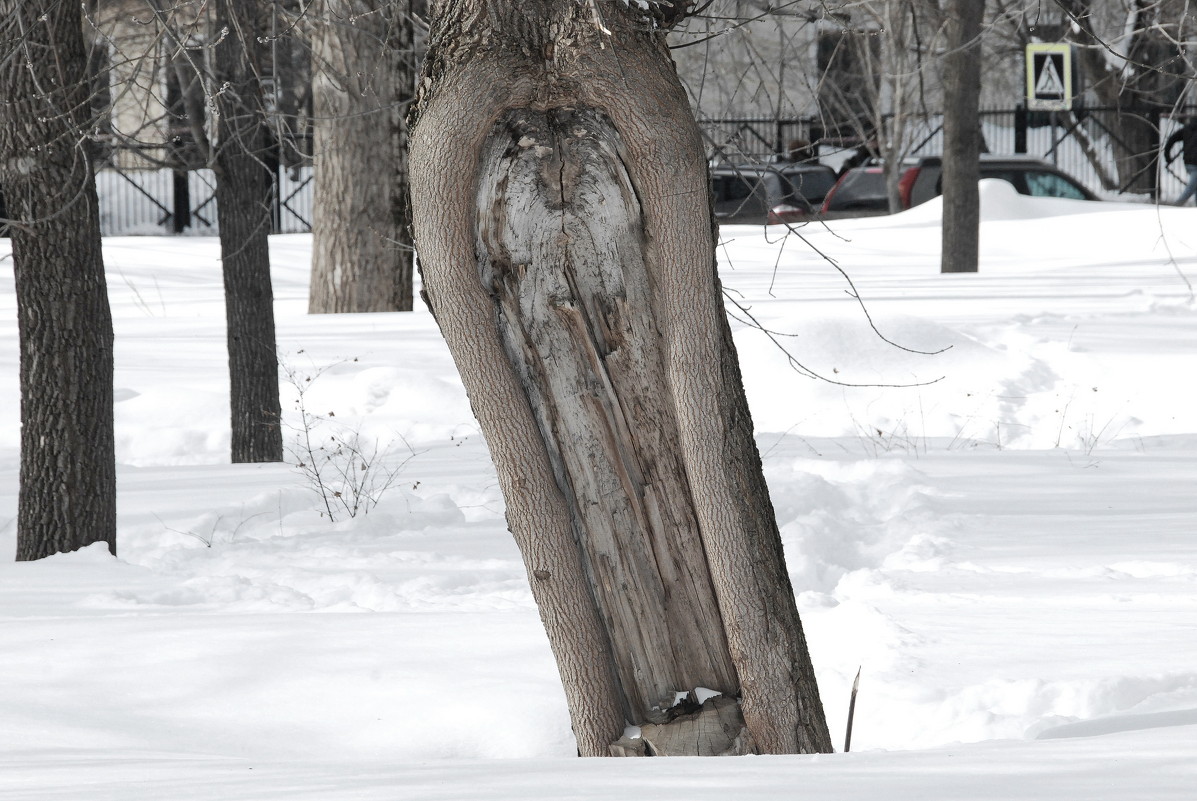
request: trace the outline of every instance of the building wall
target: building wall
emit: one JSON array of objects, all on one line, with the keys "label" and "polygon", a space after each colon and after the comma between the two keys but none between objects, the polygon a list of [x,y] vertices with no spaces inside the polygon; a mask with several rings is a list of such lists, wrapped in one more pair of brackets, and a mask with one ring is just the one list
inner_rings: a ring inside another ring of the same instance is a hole
[{"label": "building wall", "polygon": [[[110,99],[110,121],[114,164],[124,168],[148,168],[163,165],[169,154],[164,146],[173,132],[166,106],[168,57],[171,51],[164,29],[148,0],[96,0],[85,24],[90,41],[107,53]],[[172,28],[184,35],[193,29],[202,36],[207,26],[197,23],[197,16],[203,13],[204,4],[187,0],[164,3]],[[203,50],[196,52],[196,57],[203,59]]]}]

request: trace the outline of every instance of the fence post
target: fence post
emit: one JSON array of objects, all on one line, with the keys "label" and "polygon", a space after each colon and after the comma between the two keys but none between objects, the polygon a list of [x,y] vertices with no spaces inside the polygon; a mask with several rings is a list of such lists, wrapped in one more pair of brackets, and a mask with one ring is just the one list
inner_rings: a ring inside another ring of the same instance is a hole
[{"label": "fence post", "polygon": [[1027,153],[1027,145],[1028,113],[1025,104],[1020,103],[1015,107],[1014,114],[1014,152],[1017,154],[1023,154]]},{"label": "fence post", "polygon": [[1161,111],[1157,108],[1153,108],[1148,111],[1149,115],[1152,145],[1150,188],[1151,198],[1155,201],[1160,200],[1160,169],[1161,147]]},{"label": "fence post", "polygon": [[173,234],[181,234],[191,224],[191,217],[188,171],[176,169],[172,171],[172,205],[171,222]]},{"label": "fence post", "polygon": [[282,206],[280,172],[281,166],[281,147],[277,139],[273,134],[269,134],[269,140],[264,153],[263,164],[268,174],[272,193],[271,206],[271,233],[277,234],[281,232]]}]

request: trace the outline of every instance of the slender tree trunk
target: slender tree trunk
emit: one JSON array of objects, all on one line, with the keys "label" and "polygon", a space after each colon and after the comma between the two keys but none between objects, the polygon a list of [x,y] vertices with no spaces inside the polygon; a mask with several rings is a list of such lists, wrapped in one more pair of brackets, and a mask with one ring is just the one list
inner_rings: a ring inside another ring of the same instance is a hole
[{"label": "slender tree trunk", "polygon": [[941,273],[978,272],[980,203],[978,183],[980,178],[979,159],[982,143],[979,115],[979,101],[981,85],[981,30],[985,0],[950,0],[946,16],[947,53],[944,58],[944,135],[942,184],[943,192],[943,208]]},{"label": "slender tree trunk", "polygon": [[[490,447],[507,503],[509,525],[519,545],[564,685],[580,754],[608,755],[625,722],[701,726],[700,736],[620,742],[619,753],[784,753],[830,751],[831,747],[761,467],[715,267],[714,234],[702,142],[660,34],[619,4],[560,3],[549,0],[445,0],[435,4],[411,147],[413,218],[426,298],[449,344]],[[680,716],[667,712],[675,692],[708,687],[740,701]]]},{"label": "slender tree trunk", "polygon": [[408,311],[412,310],[412,253],[408,229],[405,115],[414,86],[413,29],[407,0],[318,0],[308,8],[312,33],[315,177],[313,219],[313,254],[309,312]]},{"label": "slender tree trunk", "polygon": [[36,0],[0,0],[0,38],[6,58],[0,69],[0,180],[10,218],[18,312],[22,428],[17,560],[30,560],[104,541],[116,553],[116,488],[113,421],[113,330],[102,259],[97,200],[87,138],[89,90],[79,4]]},{"label": "slender tree trunk", "polygon": [[215,69],[217,81],[217,140],[215,148],[216,192],[225,292],[231,392],[232,462],[260,462],[283,461],[278,372],[268,241],[271,223],[272,183],[266,160],[267,143],[261,82],[260,6],[256,0],[217,0],[215,29],[229,31],[215,47]]}]

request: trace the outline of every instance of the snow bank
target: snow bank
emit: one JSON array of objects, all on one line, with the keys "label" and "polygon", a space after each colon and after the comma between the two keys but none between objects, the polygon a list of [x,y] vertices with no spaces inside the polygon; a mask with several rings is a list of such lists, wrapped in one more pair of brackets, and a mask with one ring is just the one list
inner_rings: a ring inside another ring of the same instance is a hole
[{"label": "snow bank", "polygon": [[[1011,195],[1001,185],[983,184],[982,266],[978,275],[939,275],[937,221],[932,204],[889,218],[807,227],[800,238],[725,227],[722,265],[758,439],[834,739],[842,741],[849,685],[864,666],[853,741],[859,754],[702,763],[576,762],[562,694],[518,554],[506,530],[500,493],[467,401],[430,315],[306,316],[309,236],[272,237],[283,371],[297,377],[305,408],[322,434],[356,433],[386,445],[378,463],[400,470],[394,485],[370,514],[329,520],[316,487],[291,465],[227,465],[227,392],[219,264],[213,239],[110,239],[105,242],[116,333],[120,559],[101,548],[27,564],[0,563],[0,798],[592,798],[647,793],[689,799],[807,794],[851,798],[1189,798],[1195,771],[1190,757],[1197,735],[1197,407],[1191,401],[1197,310],[1186,282],[1197,272],[1192,210],[1049,202]],[[19,442],[15,301],[10,270],[0,272],[0,552],[13,553]],[[292,439],[304,424],[296,382],[284,382],[286,421]]]}]

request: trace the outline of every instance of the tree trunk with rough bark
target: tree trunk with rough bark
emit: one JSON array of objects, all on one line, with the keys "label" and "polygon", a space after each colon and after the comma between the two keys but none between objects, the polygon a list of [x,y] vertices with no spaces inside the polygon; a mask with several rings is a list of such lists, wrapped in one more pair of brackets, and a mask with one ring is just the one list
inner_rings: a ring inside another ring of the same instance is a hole
[{"label": "tree trunk with rough bark", "polygon": [[217,137],[215,153],[216,190],[225,293],[231,398],[232,459],[234,463],[283,461],[277,356],[268,242],[272,211],[271,172],[267,165],[267,137],[261,81],[261,11],[257,0],[217,0],[215,28],[229,31],[215,46]]},{"label": "tree trunk with rough bark", "polygon": [[[826,752],[831,746],[761,466],[717,277],[707,172],[701,139],[659,30],[620,4],[503,0],[444,0],[435,4],[411,140],[413,220],[425,295],[454,356],[495,462],[507,510],[564,684],[580,755]],[[626,723],[692,727],[681,737],[654,730],[651,740],[619,740]],[[719,691],[727,701],[674,705],[675,694],[699,687]]]},{"label": "tree trunk with rough bark", "polygon": [[113,331],[102,258],[97,199],[89,150],[89,86],[79,4],[32,0],[0,0],[0,38],[6,58],[0,69],[0,180],[10,218],[20,343],[21,463],[17,529],[17,560],[32,560],[102,542],[116,553],[116,487],[113,420]]},{"label": "tree trunk with rough bark", "polygon": [[941,273],[978,272],[980,204],[979,194],[981,138],[979,107],[981,84],[981,31],[985,0],[950,0],[945,17],[947,52],[944,57],[944,133],[942,177],[943,207]]},{"label": "tree trunk with rough bark", "polygon": [[407,211],[406,107],[414,89],[413,29],[408,2],[389,0],[319,0],[308,7],[313,62],[314,158],[313,256],[309,311],[313,313],[390,311],[412,310],[412,255]]}]

